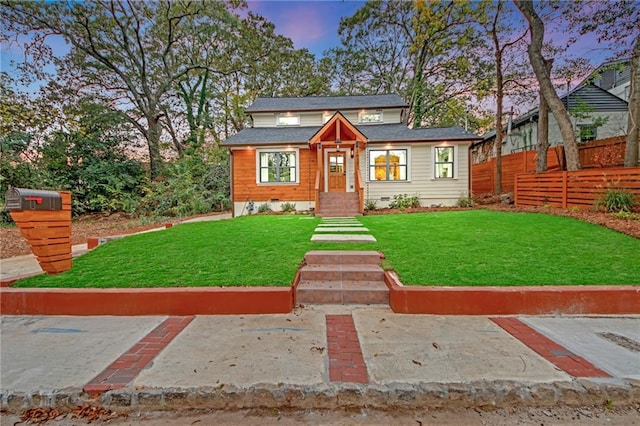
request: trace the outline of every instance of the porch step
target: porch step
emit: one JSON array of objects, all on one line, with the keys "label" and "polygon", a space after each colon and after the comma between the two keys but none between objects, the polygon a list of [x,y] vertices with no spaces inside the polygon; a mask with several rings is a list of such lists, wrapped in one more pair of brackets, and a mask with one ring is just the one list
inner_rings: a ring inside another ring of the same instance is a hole
[{"label": "porch step", "polygon": [[357,193],[353,192],[342,193],[338,192],[319,193],[319,205],[316,209],[316,215],[320,217],[353,217],[361,214],[359,208],[359,198]]},{"label": "porch step", "polygon": [[384,280],[384,271],[379,265],[381,257],[380,253],[373,251],[337,251],[317,250],[308,252],[305,256],[305,264],[300,271],[300,281],[296,290],[296,297],[297,303],[310,304],[389,304],[389,292]]}]

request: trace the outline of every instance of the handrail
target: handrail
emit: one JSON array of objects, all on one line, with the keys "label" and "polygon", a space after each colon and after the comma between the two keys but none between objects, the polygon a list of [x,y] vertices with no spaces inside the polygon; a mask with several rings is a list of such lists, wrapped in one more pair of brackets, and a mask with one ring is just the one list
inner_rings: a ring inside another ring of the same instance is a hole
[{"label": "handrail", "polygon": [[358,167],[356,170],[355,181],[356,189],[359,195],[359,207],[360,213],[364,213],[364,188],[360,170]]},{"label": "handrail", "polygon": [[321,176],[321,172],[319,168],[318,167],[316,174],[315,186],[314,197],[314,207],[316,214],[319,212],[319,195]]}]

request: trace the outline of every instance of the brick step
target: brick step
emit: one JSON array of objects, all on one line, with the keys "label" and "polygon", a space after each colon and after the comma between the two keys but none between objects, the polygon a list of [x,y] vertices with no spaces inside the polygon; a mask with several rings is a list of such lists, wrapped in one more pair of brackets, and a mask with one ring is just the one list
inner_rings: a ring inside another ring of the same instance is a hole
[{"label": "brick step", "polygon": [[296,303],[306,304],[389,304],[389,291],[384,282],[376,281],[334,281],[304,280],[299,283],[296,293]]},{"label": "brick step", "polygon": [[300,270],[300,279],[307,281],[384,281],[384,271],[380,266],[368,264],[361,265],[357,264],[309,264],[304,266]]},{"label": "brick step", "polygon": [[358,212],[347,212],[341,211],[339,212],[322,212],[316,213],[317,218],[318,217],[338,217],[346,215],[357,216],[358,216],[362,215]]},{"label": "brick step", "polygon": [[323,264],[341,265],[346,264],[361,264],[378,265],[380,264],[381,256],[379,252],[375,251],[344,251],[322,250],[314,250],[306,253],[305,258],[305,262],[309,265],[314,264],[318,265]]}]

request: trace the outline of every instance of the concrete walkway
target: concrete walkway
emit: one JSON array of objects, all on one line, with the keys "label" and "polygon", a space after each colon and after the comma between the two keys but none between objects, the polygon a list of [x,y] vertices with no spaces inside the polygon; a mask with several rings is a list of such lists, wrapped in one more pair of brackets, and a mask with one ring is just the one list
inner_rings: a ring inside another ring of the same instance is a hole
[{"label": "concrete walkway", "polygon": [[[186,317],[39,317],[5,316],[1,318],[0,388],[2,407],[15,412],[32,405],[77,405],[90,398],[85,392],[102,393],[97,401],[113,406],[159,408],[226,408],[255,407],[330,408],[361,406],[384,409],[390,406],[407,408],[505,406],[601,405],[608,399],[621,406],[640,402],[640,353],[637,347],[640,341],[640,316],[612,317],[507,317],[509,321],[531,328],[530,336],[539,334],[541,343],[534,348],[523,338],[513,335],[500,324],[500,318],[435,316],[395,314],[385,307],[347,306],[308,306],[286,315],[206,316]],[[578,376],[552,358],[563,357],[587,367]],[[603,333],[616,334],[618,338],[605,338]]]},{"label": "concrete walkway", "polygon": [[375,237],[370,233],[369,229],[365,227],[354,217],[329,217],[322,218],[321,222],[316,228],[311,238],[311,242],[376,242]]},{"label": "concrete walkway", "polygon": [[[16,277],[41,273],[42,271],[36,257],[32,254],[0,259],[0,280],[4,281]],[[219,214],[215,215],[202,216],[182,221],[174,222],[175,225],[179,224],[227,219],[231,219],[231,214]],[[74,258],[87,252],[87,243],[72,245],[72,255]],[[144,233],[161,231],[167,228],[163,226],[139,232],[137,233]],[[127,235],[111,237],[114,238],[119,238]]]}]

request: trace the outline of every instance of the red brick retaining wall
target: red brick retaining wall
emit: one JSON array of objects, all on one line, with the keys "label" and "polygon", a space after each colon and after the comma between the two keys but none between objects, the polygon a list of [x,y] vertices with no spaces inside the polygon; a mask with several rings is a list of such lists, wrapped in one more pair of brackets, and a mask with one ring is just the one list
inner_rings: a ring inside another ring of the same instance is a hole
[{"label": "red brick retaining wall", "polygon": [[7,315],[118,315],[122,316],[141,315],[192,315],[286,313],[293,310],[293,287],[227,287],[223,288],[155,288],[133,289],[98,289],[0,288],[0,314]]},{"label": "red brick retaining wall", "polygon": [[393,274],[387,271],[384,278],[390,290],[390,306],[394,312],[412,314],[467,315],[515,315],[520,314],[531,315],[564,314],[640,314],[640,286],[573,286],[489,287],[449,287],[403,286]]}]

